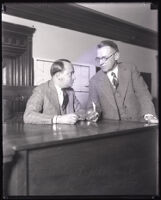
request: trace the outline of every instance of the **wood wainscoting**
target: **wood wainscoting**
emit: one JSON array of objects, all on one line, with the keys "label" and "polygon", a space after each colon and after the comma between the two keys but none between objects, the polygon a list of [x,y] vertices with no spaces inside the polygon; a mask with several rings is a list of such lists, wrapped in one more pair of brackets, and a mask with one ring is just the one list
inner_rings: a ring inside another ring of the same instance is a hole
[{"label": "wood wainscoting", "polygon": [[33,91],[34,86],[3,86],[2,90],[3,100],[2,104],[3,116],[3,121],[5,121],[14,117],[19,113],[19,114],[23,114],[25,110],[27,101],[31,94],[32,94],[32,89]]},{"label": "wood wainscoting", "polygon": [[36,29],[34,28],[6,22],[2,22],[2,73],[3,71],[2,80],[2,98],[3,122],[14,117],[21,112],[21,117],[25,109],[27,100],[31,94],[33,87],[34,78],[33,69],[32,46],[32,38],[34,33]]}]

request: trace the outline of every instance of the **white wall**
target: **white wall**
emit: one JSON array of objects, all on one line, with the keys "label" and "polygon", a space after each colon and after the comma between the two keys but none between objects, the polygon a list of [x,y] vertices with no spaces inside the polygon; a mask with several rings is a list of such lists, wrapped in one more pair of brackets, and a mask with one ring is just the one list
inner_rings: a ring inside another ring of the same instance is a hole
[{"label": "white wall", "polygon": [[[96,45],[102,40],[107,38],[98,37],[88,34],[78,32],[42,23],[30,20],[28,20],[4,14],[2,14],[2,21],[14,23],[36,28],[33,38],[33,58],[39,58],[53,60],[61,58],[65,58],[70,60],[76,63],[88,64],[95,65],[94,61],[96,54]],[[158,86],[157,75],[157,61],[156,57],[157,55],[157,51],[125,43],[117,41],[121,54],[120,61],[129,62],[134,64],[138,67],[140,71],[147,72],[152,72],[152,95],[157,98],[157,90]],[[94,68],[91,74],[95,72]]]}]

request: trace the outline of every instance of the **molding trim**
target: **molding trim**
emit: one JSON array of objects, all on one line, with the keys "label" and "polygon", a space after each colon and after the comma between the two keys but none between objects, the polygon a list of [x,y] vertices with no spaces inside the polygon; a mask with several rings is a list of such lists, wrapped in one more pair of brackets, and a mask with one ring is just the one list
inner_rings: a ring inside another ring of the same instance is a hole
[{"label": "molding trim", "polygon": [[117,18],[106,15],[88,8],[85,8],[75,3],[29,3],[23,3],[19,4],[13,3],[5,3],[6,8],[5,13],[11,15],[23,18],[41,22],[48,24],[65,28],[81,32],[98,36],[115,40],[121,41],[127,43],[144,47],[157,50],[158,48],[158,36],[157,32],[142,27]]}]

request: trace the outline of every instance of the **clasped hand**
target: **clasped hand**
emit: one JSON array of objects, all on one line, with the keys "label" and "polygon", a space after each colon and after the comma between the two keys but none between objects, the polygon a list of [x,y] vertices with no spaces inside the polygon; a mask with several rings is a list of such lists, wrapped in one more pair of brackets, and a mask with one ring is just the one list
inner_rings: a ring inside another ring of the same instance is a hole
[{"label": "clasped hand", "polygon": [[97,121],[99,117],[99,113],[98,112],[93,110],[94,109],[91,109],[87,111],[86,116],[86,120],[90,121],[97,122]]},{"label": "clasped hand", "polygon": [[57,123],[68,124],[75,124],[78,120],[79,117],[77,117],[79,116],[74,113],[69,113],[71,114],[66,114],[59,117],[57,121],[59,122]]}]

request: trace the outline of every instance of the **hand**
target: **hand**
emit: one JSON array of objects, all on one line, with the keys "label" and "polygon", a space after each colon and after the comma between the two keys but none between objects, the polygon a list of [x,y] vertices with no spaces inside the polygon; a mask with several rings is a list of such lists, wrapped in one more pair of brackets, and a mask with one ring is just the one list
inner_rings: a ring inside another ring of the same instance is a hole
[{"label": "hand", "polygon": [[93,121],[93,122],[97,122],[97,121],[99,117],[99,113],[98,112],[93,110],[94,109],[91,109],[87,111],[86,116],[86,120]]},{"label": "hand", "polygon": [[57,121],[57,123],[66,124],[75,124],[78,120],[78,116],[76,114],[72,113],[71,114],[67,114],[60,116],[58,116]]},{"label": "hand", "polygon": [[86,119],[86,114],[85,110],[82,109],[76,112],[77,116],[78,114],[78,120],[81,120],[82,121]]},{"label": "hand", "polygon": [[144,117],[145,120],[149,123],[154,123],[158,124],[159,123],[158,119],[151,114],[146,114]]}]

